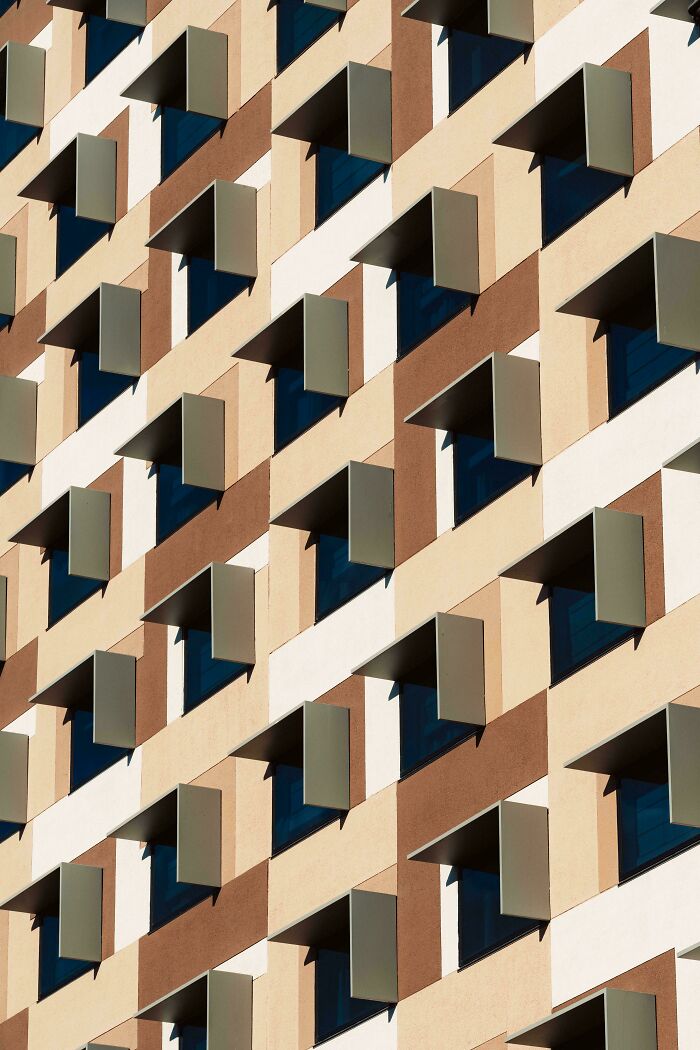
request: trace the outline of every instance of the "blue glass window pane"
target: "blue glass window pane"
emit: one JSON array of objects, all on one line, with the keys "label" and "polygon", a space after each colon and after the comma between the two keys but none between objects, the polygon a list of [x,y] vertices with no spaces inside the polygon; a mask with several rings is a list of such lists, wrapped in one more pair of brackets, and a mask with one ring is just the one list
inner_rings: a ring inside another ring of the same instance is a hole
[{"label": "blue glass window pane", "polygon": [[305,837],[333,820],[339,812],[329,808],[303,804],[303,770],[299,767],[278,763],[274,767],[273,786],[273,815],[272,848],[274,854]]},{"label": "blue glass window pane", "polygon": [[81,354],[78,369],[78,426],[82,426],[95,416],[105,407],[113,401],[124,391],[132,387],[135,382],[134,378],[100,370],[98,353],[87,352]]},{"label": "blue glass window pane", "polygon": [[625,185],[628,180],[623,176],[587,167],[584,155],[572,160],[544,154],[541,158],[541,177],[543,242],[544,246]]},{"label": "blue glass window pane", "polygon": [[51,554],[49,566],[49,599],[48,622],[49,627],[66,615],[88,598],[99,591],[103,585],[102,581],[70,575],[68,571],[68,552],[60,549],[54,549]]},{"label": "blue glass window pane", "polygon": [[17,3],[17,0],[0,0],[0,15],[5,13],[12,7]]},{"label": "blue glass window pane", "polygon": [[221,119],[172,107],[164,106],[161,111],[161,180],[165,180],[172,173],[226,122]]},{"label": "blue glass window pane", "polygon": [[279,367],[276,371],[275,380],[275,451],[280,450],[342,403],[342,398],[305,390],[303,372],[299,369]]},{"label": "blue glass window pane", "polygon": [[212,657],[212,634],[207,631],[188,629],[185,641],[185,667],[184,708],[185,712],[190,711],[243,673],[248,668],[243,664]]},{"label": "blue glass window pane", "polygon": [[359,594],[384,576],[386,570],[348,561],[348,538],[319,534],[316,546],[316,618],[320,619]]},{"label": "blue glass window pane", "polygon": [[472,298],[469,294],[435,286],[431,277],[421,276],[402,270],[397,276],[398,346],[398,358],[403,356],[468,306]]},{"label": "blue glass window pane", "polygon": [[22,478],[30,474],[32,468],[28,465],[9,462],[0,460],[0,495],[4,494],[18,481]]},{"label": "blue glass window pane", "polygon": [[435,688],[408,683],[402,683],[399,705],[400,709],[400,766],[401,776],[405,776],[447,750],[458,742],[470,736],[475,732],[475,728],[466,724],[439,719],[437,713],[437,692]]},{"label": "blue glass window pane", "polygon": [[449,80],[449,102],[450,112],[455,110],[519,57],[525,54],[528,46],[521,42],[513,41],[500,37],[476,34],[459,30],[451,30],[448,42]]},{"label": "blue glass window pane", "polygon": [[700,831],[696,828],[670,823],[669,788],[667,779],[659,782],[626,776],[619,776],[617,784],[619,866],[620,878],[627,877],[694,842],[700,841]]},{"label": "blue glass window pane", "polygon": [[139,27],[115,21],[96,15],[90,15],[87,20],[86,31],[86,84],[93,79],[127,47],[130,42],[138,37],[142,31]]},{"label": "blue glass window pane", "polygon": [[94,963],[63,958],[58,956],[59,923],[58,916],[44,915],[41,920],[39,943],[39,1000],[43,999],[80,976],[91,971],[94,967]]},{"label": "blue glass window pane", "polygon": [[346,150],[336,148],[320,144],[317,148],[316,163],[316,224],[318,225],[334,213],[385,169],[385,165],[349,154]]},{"label": "blue glass window pane", "polygon": [[550,592],[549,606],[551,670],[553,684],[633,635],[634,628],[595,620],[595,596],[593,592],[585,592],[553,585]]},{"label": "blue glass window pane", "polygon": [[213,261],[190,256],[187,263],[188,307],[188,335],[190,335],[251,284],[249,278],[215,270]]},{"label": "blue glass window pane", "polygon": [[278,73],[288,65],[330,27],[338,22],[340,17],[339,13],[299,0],[277,0],[277,67]]},{"label": "blue glass window pane", "polygon": [[472,962],[537,928],[539,923],[531,919],[502,915],[500,911],[500,876],[498,870],[490,871],[462,868],[459,873],[458,919],[459,943],[459,963],[461,967]]},{"label": "blue glass window pane", "polygon": [[93,743],[94,725],[94,715],[92,710],[75,709],[72,714],[71,723],[71,791],[74,791],[129,754],[129,750],[125,748]]},{"label": "blue glass window pane", "polygon": [[349,952],[320,948],[317,952],[315,967],[315,1013],[316,1041],[319,1042],[387,1009],[387,1004],[369,1000],[350,998],[350,959]]},{"label": "blue glass window pane", "polygon": [[160,543],[217,499],[220,494],[216,491],[182,483],[182,468],[178,465],[160,463],[158,467],[156,513],[156,542]]},{"label": "blue glass window pane", "polygon": [[461,522],[475,513],[532,474],[532,466],[508,460],[496,458],[494,454],[494,443],[492,439],[460,433],[454,435],[454,463],[455,521]]},{"label": "blue glass window pane", "polygon": [[161,843],[151,844],[151,913],[150,930],[155,930],[212,895],[213,888],[187,883],[178,883],[176,877],[176,847]]},{"label": "blue glass window pane", "polygon": [[57,276],[61,275],[80,258],[106,234],[112,229],[111,224],[95,221],[76,216],[75,207],[68,205],[59,205],[57,212]]},{"label": "blue glass window pane", "polygon": [[21,831],[24,825],[5,821],[0,821],[0,843],[4,842],[15,834]]},{"label": "blue glass window pane", "polygon": [[186,1025],[181,1028],[179,1039],[179,1050],[207,1050],[207,1031],[206,1026],[198,1026]]},{"label": "blue glass window pane", "polygon": [[34,127],[9,121],[3,117],[0,117],[0,170],[4,169],[31,141],[37,138],[38,129]]},{"label": "blue glass window pane", "polygon": [[12,316],[10,315],[0,313],[0,330],[1,330],[9,326],[12,320]]},{"label": "blue glass window pane", "polygon": [[609,411],[613,415],[635,402],[698,357],[695,352],[662,344],[657,341],[656,325],[644,330],[614,323],[608,325],[607,339]]}]

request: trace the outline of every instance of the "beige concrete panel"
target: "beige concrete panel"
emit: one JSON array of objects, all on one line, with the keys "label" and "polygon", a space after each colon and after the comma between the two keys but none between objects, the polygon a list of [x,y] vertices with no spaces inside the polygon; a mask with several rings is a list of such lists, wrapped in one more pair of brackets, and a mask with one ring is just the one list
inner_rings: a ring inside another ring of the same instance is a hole
[{"label": "beige concrete panel", "polygon": [[268,914],[269,930],[274,931],[330,901],[396,863],[396,785],[391,785],[348,812],[341,827],[336,821],[270,861]]},{"label": "beige concrete panel", "polygon": [[[29,302],[45,288],[51,285],[55,278],[56,270],[56,221],[51,219],[51,207],[44,202],[30,201],[27,208],[27,242],[30,247],[27,251],[25,301]],[[48,161],[48,152],[31,172],[30,176],[35,174],[37,169],[43,167]]]},{"label": "beige concrete panel", "polygon": [[223,400],[225,404],[224,417],[225,461],[225,487],[228,488],[238,480],[238,431],[237,422],[239,415],[239,366],[234,366],[202,393],[210,397]]},{"label": "beige concrete panel", "polygon": [[[497,579],[469,598],[448,611],[454,613],[483,620],[484,624],[484,668],[487,723],[498,717],[504,712],[503,683],[502,629],[501,625],[502,615],[500,581]],[[533,695],[537,690],[533,690],[520,697],[521,701]]]},{"label": "beige concrete panel", "polygon": [[361,884],[357,888],[368,891],[393,895],[397,895],[397,866],[393,865],[392,867],[385,870],[372,877]]},{"label": "beige concrete panel", "polygon": [[387,467],[393,470],[394,464],[394,442],[392,441],[372,455],[367,458],[366,462],[375,465]]},{"label": "beige concrete panel", "polygon": [[587,367],[587,386],[588,390],[589,426],[591,430],[608,420],[607,344],[607,340],[599,322],[593,319],[586,319]]},{"label": "beige concrete panel", "polygon": [[[30,823],[25,828],[21,835],[15,835],[0,845],[0,892],[3,901],[32,882],[32,827]],[[0,945],[2,945],[2,933],[0,933]],[[4,917],[12,913],[3,913]]]},{"label": "beige concrete panel", "polygon": [[240,0],[240,27],[241,39],[245,41],[240,58],[240,103],[244,104],[276,76],[276,10],[275,5],[254,0]]},{"label": "beige concrete panel", "polygon": [[550,669],[548,600],[543,599],[538,602],[538,596],[542,590],[542,585],[507,579],[500,579],[501,607],[501,638],[503,665],[503,710],[507,711],[549,686],[551,677]]},{"label": "beige concrete panel", "polygon": [[[550,873],[550,900],[552,917],[559,915],[575,904],[590,898],[599,892],[600,880],[599,867],[607,850],[599,856],[598,788],[596,776],[566,769],[552,757],[551,752],[548,779],[549,807]],[[553,701],[548,706],[548,714],[555,718],[556,692]]]},{"label": "beige concrete panel", "polygon": [[[46,124],[64,107],[83,85],[84,73],[85,32],[78,34],[79,14],[57,7],[52,12],[51,46],[46,53],[45,122]],[[79,57],[83,57],[83,66],[79,65]]]},{"label": "beige concrete panel", "polygon": [[235,765],[235,823],[231,823],[231,828],[235,828],[235,869],[233,873],[237,876],[269,857],[271,852],[272,809],[272,779],[268,774],[269,763],[247,760],[236,760]]},{"label": "beige concrete panel", "polygon": [[273,261],[279,258],[301,238],[302,169],[309,149],[308,144],[281,135],[272,135],[271,140],[271,163],[272,171],[271,194],[271,255]]},{"label": "beige concrete panel", "polygon": [[[8,541],[7,537],[14,535],[17,530],[39,512],[41,503],[41,465],[35,467],[31,474],[21,479],[3,495],[0,511],[0,556],[5,554],[15,546]],[[33,597],[36,602],[37,596],[35,592]]]},{"label": "beige concrete panel", "polygon": [[[29,820],[50,807],[59,798],[67,793],[67,765],[70,743],[69,734],[62,732],[66,712],[43,706],[36,710],[36,731],[30,739],[29,746],[28,808],[27,815]],[[57,794],[57,784],[59,765],[65,774],[61,783],[62,790]]]},{"label": "beige concrete panel", "polygon": [[311,540],[311,534],[302,531],[299,535],[300,545],[299,549],[300,559],[299,615],[300,621],[300,632],[315,624],[316,591],[316,545]]},{"label": "beige concrete panel", "polygon": [[300,237],[304,237],[315,228],[316,203],[316,154],[312,148],[304,148],[300,154],[300,175],[301,185],[300,208]]},{"label": "beige concrete panel", "polygon": [[270,555],[269,582],[269,643],[271,652],[299,633],[301,629],[300,612],[300,586],[301,552],[304,535],[295,530],[272,526],[269,533]]},{"label": "beige concrete panel", "polygon": [[312,952],[306,952],[301,948],[302,953],[299,959],[299,1018],[298,1033],[299,1045],[306,1050],[310,1050],[315,1044],[315,966]]},{"label": "beige concrete panel", "polygon": [[[49,160],[49,133],[45,129],[38,141],[32,141],[19,153],[15,159],[0,172],[0,225],[4,226],[12,216],[25,207],[26,199],[18,196],[19,192]],[[49,207],[43,204],[44,209]]]},{"label": "beige concrete panel", "polygon": [[[495,148],[494,157],[495,241],[495,258],[496,278],[500,278],[541,246],[541,210],[540,169],[532,164],[532,156],[523,150]],[[481,231],[481,197],[479,223]],[[484,249],[480,238],[480,253]]]},{"label": "beige concrete panel", "polygon": [[57,347],[37,347],[44,350],[45,373],[43,382],[39,385],[37,393],[37,462],[42,459],[76,428],[77,418],[77,381],[76,370],[71,371],[72,351]]},{"label": "beige concrete panel", "polygon": [[304,956],[308,953],[306,948],[273,943],[268,943],[268,956],[267,994],[269,1002],[275,1006],[268,1012],[267,1023],[267,1050],[302,1050],[299,1039],[300,1015],[300,979]]},{"label": "beige concrete panel", "polygon": [[[494,157],[490,156],[452,187],[461,192],[477,196],[478,202],[479,281],[482,291],[496,280],[496,218],[494,194]],[[518,263],[526,256],[519,256]],[[531,254],[531,250],[525,254]]]},{"label": "beige concrete panel", "polygon": [[117,1026],[109,1032],[96,1038],[93,1038],[91,1042],[95,1045],[104,1045],[108,1047],[112,1047],[117,1046],[122,1047],[137,1047],[138,1023],[134,1018]]},{"label": "beige concrete panel", "polygon": [[138,661],[144,654],[144,637],[145,631],[143,626],[140,627],[116,643],[111,647],[111,651],[126,655],[134,656]]},{"label": "beige concrete panel", "polygon": [[236,794],[235,761],[231,758],[226,758],[194,780],[193,783],[199,786],[215,788],[221,790],[221,826],[222,830],[221,843],[221,875],[222,885],[232,880],[235,874],[235,840],[238,836],[236,817],[237,803]]},{"label": "beige concrete panel", "polygon": [[[34,923],[29,915],[22,913],[11,913],[9,919],[9,956],[12,962],[8,972],[7,991],[7,1016],[12,1016],[36,1001],[38,976],[39,927],[32,929]],[[55,1047],[55,1040],[48,1039],[42,1050],[49,1046]]]},{"label": "beige concrete panel", "polygon": [[274,385],[269,374],[270,370],[263,365],[241,363],[235,368],[238,376],[237,427],[238,459],[238,477],[242,477],[273,454],[274,438]]},{"label": "beige concrete panel", "polygon": [[609,775],[595,775],[597,791],[597,836],[598,858],[598,891],[602,892],[616,885],[619,877],[617,821],[617,797]]},{"label": "beige concrete panel", "polygon": [[554,25],[578,6],[581,0],[534,0],[534,13],[535,39],[539,38]]},{"label": "beige concrete panel", "polygon": [[212,28],[215,22],[226,12],[230,5],[230,0],[197,0],[196,6],[189,0],[170,0],[153,22],[153,56],[156,57],[190,25],[202,28]]},{"label": "beige concrete panel", "polygon": [[392,67],[392,49],[390,43],[386,48],[374,57],[368,64],[377,68],[382,68],[390,71]]},{"label": "beige concrete panel", "polygon": [[9,913],[5,912],[0,916],[0,1021],[6,1020],[7,1016],[6,1002],[7,1000],[7,978],[9,962],[9,948],[8,944],[9,934]]},{"label": "beige concrete panel", "polygon": [[[17,618],[17,649],[21,648],[34,638],[45,633],[47,622],[49,561],[42,561],[40,549],[19,544],[19,578],[22,582],[19,596]],[[38,510],[40,500],[36,498],[32,505]],[[31,514],[23,520],[31,520]],[[69,662],[65,669],[73,665]],[[47,681],[52,680],[50,675]]]},{"label": "beige concrete panel", "polygon": [[64,709],[56,708],[53,712],[55,720],[54,769],[54,800],[62,799],[69,794],[70,788],[71,725],[70,713]]},{"label": "beige concrete panel", "polygon": [[246,38],[246,48],[242,48],[241,21],[241,0],[237,0],[209,27],[214,31],[226,34],[228,38],[228,113],[233,114],[241,107],[241,52],[246,50],[250,38]]}]

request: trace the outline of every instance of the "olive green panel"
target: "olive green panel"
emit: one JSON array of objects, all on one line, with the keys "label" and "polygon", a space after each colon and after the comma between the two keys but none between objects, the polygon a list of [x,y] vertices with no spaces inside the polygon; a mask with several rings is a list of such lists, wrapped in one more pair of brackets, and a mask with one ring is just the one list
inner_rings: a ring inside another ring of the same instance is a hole
[{"label": "olive green panel", "polygon": [[634,173],[634,163],[632,133],[632,90],[631,73],[585,62],[583,71],[587,165],[593,168],[632,177]]},{"label": "olive green panel", "polygon": [[4,115],[7,120],[37,128],[44,127],[45,66],[46,52],[43,48],[11,41],[5,45],[4,54],[0,53],[2,63],[5,67],[5,102]]},{"label": "olive green panel", "polygon": [[207,993],[207,1050],[252,1050],[253,977],[249,975],[216,970],[212,970],[208,972]]},{"label": "olive green panel", "polygon": [[220,271],[253,278],[257,276],[257,195],[254,187],[216,179],[214,186],[214,258],[215,268]]},{"label": "olive green panel", "polygon": [[311,3],[313,6],[340,12],[347,12],[347,0],[304,0],[305,3]]},{"label": "olive green panel", "polygon": [[106,0],[105,9],[105,16],[110,20],[144,28],[147,22],[147,0]]},{"label": "olive green panel", "polygon": [[535,38],[533,0],[487,0],[488,22],[488,28],[489,34],[525,43],[533,43]]},{"label": "olive green panel", "polygon": [[341,397],[349,397],[348,320],[348,301],[317,295],[305,294],[303,300],[303,365],[305,390]]},{"label": "olive green panel", "polygon": [[613,988],[606,988],[604,1002],[605,1018],[606,1050],[657,1050],[656,1000],[655,995]]},{"label": "olive green panel", "polygon": [[473,195],[454,190],[433,187],[432,192],[433,255],[433,277],[435,286],[476,294],[480,292],[478,228],[478,198]]},{"label": "olive green panel", "polygon": [[188,26],[186,32],[186,110],[225,120],[228,116],[228,38],[226,34],[196,27]]},{"label": "olive green panel", "polygon": [[113,224],[116,222],[116,177],[117,143],[113,139],[105,138],[79,133],[76,140],[75,207],[77,217]]},{"label": "olive green panel", "polygon": [[670,817],[671,823],[700,828],[700,709],[672,702],[666,709]]},{"label": "olive green panel", "polygon": [[4,662],[7,658],[7,577],[0,574],[0,662]]},{"label": "olive green panel", "polygon": [[686,471],[692,473],[700,473],[700,441],[695,441],[661,465],[666,468]]},{"label": "olive green panel", "polygon": [[486,725],[485,702],[484,654],[484,626],[482,620],[453,614],[439,613],[435,616],[436,648],[437,708],[438,718],[478,726]]},{"label": "olive green panel", "polygon": [[652,14],[668,17],[688,22],[692,24],[695,20],[689,12],[689,6],[690,0],[661,0],[651,11]]},{"label": "olive green panel", "polygon": [[36,461],[37,395],[37,382],[9,376],[0,376],[0,460],[33,466]]},{"label": "olive green panel", "polygon": [[[605,1000],[606,990],[602,990],[565,1008],[558,1010],[551,1016],[507,1036],[505,1045],[524,1045],[528,1047],[557,1048],[569,1041],[581,1040],[581,1045],[585,1045],[585,1036],[598,1037],[601,1026],[605,1024]],[[606,1040],[605,1050],[614,1050]],[[638,1050],[630,1046],[627,1050]]]},{"label": "olive green panel", "polygon": [[16,291],[16,238],[12,235],[0,233],[0,312],[11,317],[15,315]]},{"label": "olive green panel", "polygon": [[179,783],[177,790],[177,841],[176,878],[178,882],[214,887],[221,887],[221,793],[219,789]]},{"label": "olive green panel", "polygon": [[655,233],[654,238],[654,257],[657,329],[659,342],[665,345],[700,351],[700,246],[699,242],[685,238]]},{"label": "olive green panel", "polygon": [[350,995],[354,998],[395,1004],[398,1000],[396,910],[396,897],[388,894],[352,889],[350,895]]},{"label": "olive green panel", "polygon": [[643,520],[641,516],[607,508],[594,508],[593,513],[595,611],[596,620],[636,627],[644,627],[646,623],[646,611],[643,534]]},{"label": "olive green panel", "polygon": [[182,396],[182,483],[223,492],[225,488],[225,443],[224,422],[225,404],[222,399],[185,393]]},{"label": "olive green panel", "polygon": [[255,664],[255,573],[252,567],[213,563],[211,567],[211,612],[212,656],[217,659],[223,659],[250,665]]},{"label": "olive green panel", "polygon": [[349,713],[347,708],[318,703],[305,702],[303,708],[303,801],[305,805],[321,806],[339,810],[348,810],[350,806]]},{"label": "olive green panel", "polygon": [[540,362],[507,354],[496,353],[492,357],[492,378],[494,451],[497,458],[533,465],[542,465],[540,398]]},{"label": "olive green panel", "polygon": [[93,666],[94,743],[133,749],[136,745],[136,659],[131,655],[99,650],[94,653]]},{"label": "olive green panel", "polygon": [[550,919],[548,813],[547,808],[506,800],[499,804],[499,849],[501,914],[545,921]]},{"label": "olive green panel", "polygon": [[389,569],[394,568],[394,516],[393,469],[355,461],[348,463],[349,521],[349,561]]},{"label": "olive green panel", "polygon": [[141,376],[141,294],[140,290],[120,285],[101,283],[99,290],[100,303],[99,316],[99,370],[133,377]]},{"label": "olive green panel", "polygon": [[72,486],[69,491],[69,515],[68,571],[71,575],[108,582],[110,576],[110,522],[111,498],[109,493]]},{"label": "olive green panel", "polygon": [[700,961],[700,942],[699,942],[687,948],[677,951],[677,958],[690,959],[696,961]]},{"label": "olive green panel", "polygon": [[3,730],[0,734],[0,821],[21,824],[25,824],[27,817],[28,761],[29,739],[27,735]]},{"label": "olive green panel", "polygon": [[59,933],[58,956],[64,958],[100,963],[102,956],[102,898],[103,868],[71,863],[61,863],[60,868],[59,913]]},{"label": "olive green panel", "polygon": [[347,107],[348,154],[383,164],[391,164],[392,150],[391,71],[379,67],[350,62],[347,66]]}]

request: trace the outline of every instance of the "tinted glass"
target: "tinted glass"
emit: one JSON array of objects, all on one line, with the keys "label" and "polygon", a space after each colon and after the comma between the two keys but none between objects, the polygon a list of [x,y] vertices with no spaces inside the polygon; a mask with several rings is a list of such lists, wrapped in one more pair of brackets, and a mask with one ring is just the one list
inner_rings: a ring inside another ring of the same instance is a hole
[{"label": "tinted glass", "polygon": [[449,74],[449,106],[451,112],[464,103],[517,58],[525,53],[526,45],[520,42],[508,40],[501,37],[475,34],[458,30],[451,30],[448,42]]},{"label": "tinted glass", "polygon": [[174,171],[218,129],[225,123],[221,119],[166,106],[161,109],[161,179],[164,180]]},{"label": "tinted glass", "polygon": [[16,6],[17,0],[0,0],[0,15],[5,14],[11,7]]},{"label": "tinted glass", "polygon": [[179,1050],[207,1050],[207,1030],[205,1026],[199,1026],[185,1025],[180,1029],[179,1044]]},{"label": "tinted glass", "polygon": [[400,700],[400,731],[401,773],[403,777],[475,732],[474,727],[460,723],[439,719],[437,713],[437,692],[435,688],[402,682]]},{"label": "tinted glass", "polygon": [[272,850],[276,853],[305,837],[331,821],[338,815],[338,811],[323,807],[303,804],[303,770],[299,767],[278,763],[274,767],[273,786],[273,815]]},{"label": "tinted glass", "polygon": [[0,460],[0,496],[7,491],[18,481],[31,473],[31,467],[27,465],[14,463]]},{"label": "tinted glass", "polygon": [[58,916],[50,915],[44,915],[41,920],[39,943],[39,999],[43,999],[78,977],[94,969],[94,963],[84,961],[60,958],[58,954],[59,926]]},{"label": "tinted glass", "polygon": [[384,577],[385,569],[350,562],[348,556],[348,539],[324,534],[319,534],[316,546],[316,619],[322,618]]},{"label": "tinted glass", "polygon": [[72,714],[71,721],[71,791],[74,791],[130,753],[128,749],[93,743],[94,725],[94,716],[92,710],[75,709]]},{"label": "tinted glass", "polygon": [[289,64],[328,29],[339,21],[339,13],[299,0],[277,0],[277,68],[279,72]]},{"label": "tinted glass", "polygon": [[643,779],[638,775],[634,777],[620,776],[617,780],[618,841],[620,879],[627,877],[694,842],[700,841],[700,831],[696,828],[670,823],[669,787],[666,773],[666,779]]},{"label": "tinted glass", "polygon": [[350,998],[350,959],[349,952],[318,948],[315,966],[315,1003],[316,1041],[319,1042],[387,1009],[386,1004],[368,1000]]},{"label": "tinted glass", "polygon": [[188,302],[188,335],[190,335],[250,285],[249,278],[217,271],[212,260],[189,257],[187,265]]},{"label": "tinted glass", "polygon": [[303,372],[297,369],[280,367],[275,371],[275,451],[280,450],[342,403],[342,398],[305,390]]},{"label": "tinted glass", "polygon": [[687,365],[699,357],[695,352],[658,343],[655,326],[642,330],[611,322],[608,326],[607,339],[609,412],[613,415],[635,402]]},{"label": "tinted glass", "polygon": [[351,155],[345,150],[319,144],[317,148],[316,165],[316,224],[318,225],[335,212],[384,170],[385,165]]},{"label": "tinted glass", "polygon": [[151,845],[151,918],[150,927],[151,931],[161,926],[212,895],[213,890],[207,887],[186,883],[178,883],[176,879],[176,846],[158,843]]},{"label": "tinted glass", "polygon": [[120,53],[124,50],[131,41],[137,38],[142,30],[138,27],[115,21],[96,15],[90,15],[87,20],[86,31],[86,84],[96,76]]},{"label": "tinted glass", "polygon": [[38,130],[34,127],[9,121],[3,117],[0,117],[0,170],[7,166],[31,141],[37,138]]},{"label": "tinted glass", "polygon": [[10,315],[0,313],[0,330],[1,330],[9,326],[10,322],[12,321],[12,316]]},{"label": "tinted glass", "polygon": [[111,224],[99,222],[77,216],[73,206],[65,205],[57,205],[57,276],[61,275],[103,237],[112,228]]},{"label": "tinted glass", "polygon": [[185,641],[185,670],[184,709],[187,713],[232,681],[246,670],[246,665],[212,657],[212,636],[210,632],[188,629]]},{"label": "tinted glass", "polygon": [[24,825],[5,821],[0,821],[0,843],[4,842],[15,834],[22,830]]},{"label": "tinted glass", "polygon": [[567,229],[627,183],[626,177],[587,167],[584,156],[569,160],[542,154],[541,161],[541,177],[543,242],[544,246]]},{"label": "tinted glass", "polygon": [[206,507],[216,500],[219,493],[212,490],[182,483],[182,466],[162,463],[158,465],[156,519],[156,540],[159,544]]},{"label": "tinted glass", "polygon": [[492,439],[459,433],[454,435],[454,467],[455,521],[460,522],[471,516],[524,479],[532,474],[532,466],[494,457],[494,443]]},{"label": "tinted glass", "polygon": [[100,591],[103,585],[102,581],[69,575],[68,570],[68,552],[58,549],[52,550],[49,566],[49,598],[48,625],[51,626],[92,595]]},{"label": "tinted glass", "polygon": [[78,426],[82,426],[118,397],[121,393],[134,385],[135,381],[132,377],[124,376],[99,369],[99,358],[97,353],[88,352],[81,354],[78,366]]},{"label": "tinted glass", "polygon": [[549,607],[551,670],[553,684],[633,635],[634,629],[627,626],[595,621],[595,596],[593,592],[586,592],[555,586],[550,591]]},{"label": "tinted glass", "polygon": [[398,353],[399,359],[469,305],[471,298],[469,294],[435,286],[431,277],[420,276],[403,270],[397,276],[398,344]]},{"label": "tinted glass", "polygon": [[488,872],[464,867],[459,874],[458,926],[459,930],[459,966],[473,962],[494,950],[536,928],[540,924],[530,919],[502,915],[500,911],[500,877],[498,871]]}]

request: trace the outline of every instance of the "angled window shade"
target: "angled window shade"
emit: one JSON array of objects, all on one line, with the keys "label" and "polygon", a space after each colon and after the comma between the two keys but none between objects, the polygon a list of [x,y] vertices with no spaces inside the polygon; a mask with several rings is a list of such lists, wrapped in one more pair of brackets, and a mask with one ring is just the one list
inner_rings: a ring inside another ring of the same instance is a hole
[{"label": "angled window shade", "polygon": [[100,370],[126,376],[137,377],[141,375],[141,291],[121,285],[101,283],[91,294],[37,339],[40,343],[72,349],[78,352],[97,352]]},{"label": "angled window shade", "polygon": [[14,317],[16,305],[16,238],[12,235],[0,233],[0,315],[6,319]]},{"label": "angled window shade", "polygon": [[189,26],[122,93],[122,97],[138,100],[161,106],[168,106],[225,120],[228,116],[228,39],[225,33]]},{"label": "angled window shade", "polygon": [[534,21],[533,0],[465,0],[414,0],[402,12],[402,16],[437,25],[464,30],[474,33],[491,35],[529,44],[534,43]]},{"label": "angled window shade", "polygon": [[3,103],[2,114],[7,121],[41,129],[44,124],[45,55],[44,48],[10,41],[0,51],[0,87]]},{"label": "angled window shade", "polygon": [[34,381],[8,376],[0,376],[0,460],[7,462],[32,466],[36,463],[37,391],[37,385]]},{"label": "angled window shade", "polygon": [[698,13],[691,13],[689,9],[691,5],[689,0],[660,0],[662,1],[652,8],[651,13],[656,15],[663,16],[691,23],[697,23],[698,19]]},{"label": "angled window shade", "polygon": [[606,1050],[626,1050],[633,1047],[637,1050],[657,1050],[655,995],[613,988],[604,989],[557,1012],[548,1018],[506,1037],[506,1044],[555,1049],[571,1042],[602,1039]]},{"label": "angled window shade", "polygon": [[72,486],[69,490],[43,510],[12,537],[12,541],[45,548],[67,550],[69,575],[108,582],[110,575],[110,522],[111,498],[109,493]]},{"label": "angled window shade", "polygon": [[661,465],[665,468],[685,471],[691,473],[700,473],[700,441],[692,443]]},{"label": "angled window shade", "polygon": [[47,0],[52,6],[82,13],[86,15],[98,15],[113,21],[135,26],[145,27],[147,23],[147,0]]},{"label": "angled window shade", "polygon": [[47,202],[56,205],[69,205],[74,207],[77,218],[112,224],[116,223],[116,177],[117,143],[111,139],[80,133],[51,160],[37,176],[20,191],[20,196]]},{"label": "angled window shade", "polygon": [[304,0],[304,2],[310,4],[311,6],[318,7],[333,11],[342,12],[347,12],[347,0]]},{"label": "angled window shade", "polygon": [[179,1027],[190,1025],[206,1027],[206,1050],[252,1050],[253,979],[250,975],[218,970],[209,970],[136,1013],[136,1019],[172,1024]]},{"label": "angled window shade", "polygon": [[3,730],[0,734],[0,821],[12,824],[25,825],[27,818],[28,764],[29,736],[22,734]]}]

